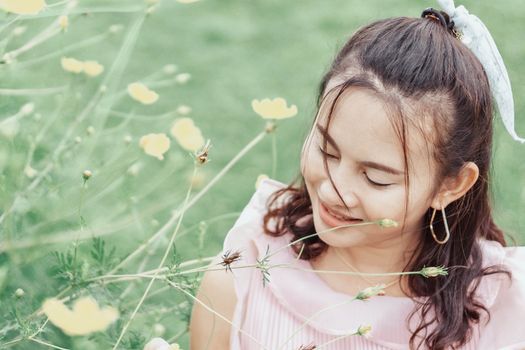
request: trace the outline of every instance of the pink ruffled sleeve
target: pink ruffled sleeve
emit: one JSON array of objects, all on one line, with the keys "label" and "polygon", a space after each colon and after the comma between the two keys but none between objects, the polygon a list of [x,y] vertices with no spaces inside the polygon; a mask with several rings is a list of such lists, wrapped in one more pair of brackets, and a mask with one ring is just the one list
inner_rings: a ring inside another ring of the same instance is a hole
[{"label": "pink ruffled sleeve", "polygon": [[494,303],[489,309],[491,316],[490,321],[484,328],[482,324],[480,331],[480,340],[478,349],[521,350],[525,349],[525,247],[507,247],[503,249],[505,253],[501,263],[512,272],[512,281],[506,277],[500,279],[501,283],[496,295],[494,295]]}]

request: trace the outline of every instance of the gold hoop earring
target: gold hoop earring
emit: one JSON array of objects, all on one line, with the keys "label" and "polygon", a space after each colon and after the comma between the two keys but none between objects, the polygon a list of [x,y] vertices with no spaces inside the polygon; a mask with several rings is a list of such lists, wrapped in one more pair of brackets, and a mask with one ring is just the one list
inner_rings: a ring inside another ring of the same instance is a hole
[{"label": "gold hoop earring", "polygon": [[448,241],[450,237],[450,233],[447,220],[446,218],[446,214],[444,209],[443,206],[441,210],[442,212],[443,220],[446,233],[446,236],[444,240],[439,240],[436,235],[434,231],[433,224],[434,216],[435,218],[436,209],[434,209],[430,222],[430,229],[434,240],[439,244],[444,244]]}]

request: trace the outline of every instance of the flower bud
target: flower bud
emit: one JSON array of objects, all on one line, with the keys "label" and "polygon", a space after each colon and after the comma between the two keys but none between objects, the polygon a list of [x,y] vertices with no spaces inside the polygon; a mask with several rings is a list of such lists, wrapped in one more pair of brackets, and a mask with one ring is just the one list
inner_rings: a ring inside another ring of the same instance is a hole
[{"label": "flower bud", "polygon": [[431,277],[435,277],[444,275],[448,275],[448,273],[445,267],[441,266],[442,267],[437,266],[439,267],[425,267],[421,270],[421,274],[425,277],[427,278]]},{"label": "flower bud", "polygon": [[59,17],[58,22],[59,25],[62,30],[66,30],[68,28],[69,24],[69,20],[67,16],[63,15]]},{"label": "flower bud", "polygon": [[276,128],[276,124],[274,122],[270,121],[266,123],[265,130],[266,133],[270,133],[274,132]]},{"label": "flower bud", "polygon": [[187,115],[192,111],[191,107],[190,107],[186,105],[180,105],[176,110],[176,112],[180,115]]},{"label": "flower bud", "polygon": [[362,325],[358,327],[357,334],[363,336],[367,337],[370,336],[370,331],[371,333],[372,327],[369,325]]},{"label": "flower bud", "polygon": [[153,332],[155,335],[156,336],[161,337],[165,332],[165,328],[162,324],[158,323],[155,323],[153,327]]},{"label": "flower bud", "polygon": [[163,73],[169,75],[174,74],[177,70],[177,66],[173,64],[168,64],[163,67]]},{"label": "flower bud", "polygon": [[25,104],[21,107],[21,108],[19,112],[23,116],[31,114],[34,110],[34,103],[30,102]]},{"label": "flower bud", "polygon": [[83,177],[84,181],[86,181],[92,176],[92,172],[89,170],[85,170],[83,173]]},{"label": "flower bud", "polygon": [[16,288],[15,295],[18,299],[19,298],[23,297],[25,295],[25,291],[21,288],[18,288],[17,290]]},{"label": "flower bud", "polygon": [[175,81],[179,84],[184,84],[186,83],[190,80],[191,76],[189,73],[182,73],[177,75],[176,74]]},{"label": "flower bud", "polygon": [[394,220],[385,218],[378,221],[378,225],[382,227],[388,228],[391,227],[398,227],[398,223]]},{"label": "flower bud", "polygon": [[356,299],[361,300],[367,300],[374,296],[380,295],[379,296],[385,295],[385,291],[384,290],[385,286],[384,284],[380,284],[380,285],[369,287],[364,289],[357,294]]}]

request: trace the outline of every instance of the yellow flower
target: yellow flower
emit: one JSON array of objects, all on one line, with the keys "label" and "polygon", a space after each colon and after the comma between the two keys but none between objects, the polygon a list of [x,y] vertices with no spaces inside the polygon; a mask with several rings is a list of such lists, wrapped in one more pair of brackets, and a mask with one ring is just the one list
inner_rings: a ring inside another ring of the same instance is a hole
[{"label": "yellow flower", "polygon": [[62,57],[61,59],[61,63],[62,67],[65,71],[75,73],[77,74],[82,72],[84,68],[84,66],[83,62],[73,58]]},{"label": "yellow flower", "polygon": [[69,20],[67,16],[65,15],[63,15],[58,18],[58,23],[62,30],[66,30],[68,28],[69,24]]},{"label": "yellow flower", "polygon": [[164,160],[163,154],[169,149],[170,145],[170,139],[163,133],[155,134],[151,133],[146,135],[145,135],[140,138],[139,143],[140,147],[143,148],[145,153],[152,156],[156,157],[160,160]]},{"label": "yellow flower", "polygon": [[256,190],[258,189],[262,180],[270,178],[265,174],[260,174],[257,178],[255,186]]},{"label": "yellow flower", "polygon": [[83,64],[83,69],[85,74],[91,77],[95,77],[101,74],[104,70],[104,66],[100,64],[96,61],[85,61]]},{"label": "yellow flower", "polygon": [[21,15],[32,14],[38,14],[46,5],[45,0],[0,0],[0,5],[5,11]]},{"label": "yellow flower", "polygon": [[294,105],[287,107],[286,99],[280,98],[276,98],[272,100],[268,99],[263,99],[262,101],[256,100],[257,99],[252,100],[252,107],[255,112],[265,119],[283,119],[295,116],[297,113],[297,107]]},{"label": "yellow flower", "polygon": [[181,118],[176,120],[172,126],[171,133],[177,141],[184,149],[194,152],[196,152],[201,149],[205,145],[205,141],[200,129],[194,125],[193,119],[185,117],[187,118]]},{"label": "yellow flower", "polygon": [[128,85],[127,89],[130,96],[134,99],[142,103],[147,105],[155,103],[159,98],[158,94],[151,90],[143,84],[139,82],[135,82]]},{"label": "yellow flower", "polygon": [[61,301],[54,298],[46,300],[41,308],[52,323],[68,335],[86,335],[95,332],[104,330],[119,317],[118,310],[112,307],[99,308],[97,302],[91,297],[83,297],[75,301],[71,310]]}]

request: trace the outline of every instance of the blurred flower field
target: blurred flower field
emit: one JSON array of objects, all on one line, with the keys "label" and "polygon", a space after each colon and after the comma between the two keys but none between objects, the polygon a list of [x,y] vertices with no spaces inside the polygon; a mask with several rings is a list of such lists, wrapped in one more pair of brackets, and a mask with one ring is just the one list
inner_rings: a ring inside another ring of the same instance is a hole
[{"label": "blurred flower field", "polygon": [[[244,0],[52,0],[0,1],[0,24],[0,349],[142,349],[150,339],[160,336],[189,350],[187,324],[203,267],[221,250],[223,238],[252,194],[262,174],[289,183],[299,174],[299,153],[314,116],[317,84],[339,45],[362,24],[388,16],[418,16],[424,8],[437,5],[425,0],[404,0],[385,7],[385,1]],[[525,149],[510,139],[498,119],[495,124],[493,186],[496,220],[508,234],[525,244]],[[479,3],[472,0],[462,2],[490,28],[507,64],[515,96],[517,133],[525,136],[525,66],[525,47],[519,44],[524,27],[525,9],[519,0],[505,1],[505,7],[492,2]]]}]

